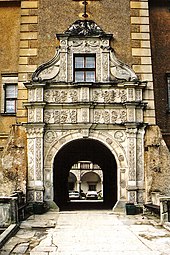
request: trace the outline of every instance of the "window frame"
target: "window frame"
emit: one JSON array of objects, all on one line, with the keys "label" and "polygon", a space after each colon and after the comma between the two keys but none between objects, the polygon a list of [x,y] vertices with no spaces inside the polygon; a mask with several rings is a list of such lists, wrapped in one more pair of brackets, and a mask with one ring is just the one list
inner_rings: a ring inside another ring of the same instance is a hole
[{"label": "window frame", "polygon": [[[17,107],[17,83],[12,83],[13,82],[9,83],[5,83],[3,86],[4,90],[4,114],[9,115],[16,115]],[[15,86],[16,88],[16,94],[12,97],[7,97],[7,88],[10,86]],[[7,108],[7,102],[11,102],[10,101],[14,102],[14,111],[8,111]]]},{"label": "window frame", "polygon": [[[88,83],[89,82],[91,83],[96,81],[96,54],[90,53],[75,53],[73,56],[73,81],[76,82],[84,82]],[[76,61],[76,57],[83,57],[84,59],[84,67],[79,68],[75,67]],[[85,67],[86,63],[86,58],[88,57],[93,57],[94,59],[94,66],[93,68]],[[76,72],[80,72],[80,71],[84,72],[84,80],[80,81],[76,81],[76,77],[75,77]],[[94,80],[92,81],[86,81],[86,75],[88,71],[94,72]]]}]

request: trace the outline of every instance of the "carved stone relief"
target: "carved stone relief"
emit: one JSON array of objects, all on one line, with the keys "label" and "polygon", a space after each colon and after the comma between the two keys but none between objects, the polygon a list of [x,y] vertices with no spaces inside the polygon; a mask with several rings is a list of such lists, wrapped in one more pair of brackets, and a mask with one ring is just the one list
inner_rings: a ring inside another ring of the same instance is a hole
[{"label": "carved stone relief", "polygon": [[56,103],[77,102],[78,100],[78,90],[72,89],[68,90],[64,89],[66,90],[52,89],[48,89],[44,91],[44,100],[49,103],[51,102]]},{"label": "carved stone relief", "polygon": [[28,147],[28,153],[29,151],[28,156],[28,180],[34,180],[34,139],[28,139],[27,145]]},{"label": "carved stone relief", "polygon": [[42,180],[42,150],[43,152],[42,143],[42,139],[40,138],[36,138],[36,147],[35,154],[36,152],[35,157],[35,166],[36,176],[36,180]]},{"label": "carved stone relief", "polygon": [[108,53],[102,53],[102,80],[104,81],[108,81],[109,79],[109,57]]},{"label": "carved stone relief", "polygon": [[128,152],[129,168],[129,180],[131,181],[135,181],[136,179],[136,173],[135,158],[135,142],[134,138],[129,138],[129,142],[128,147],[129,145]]},{"label": "carved stone relief", "polygon": [[57,135],[55,131],[53,131],[49,130],[51,131],[46,131],[45,134],[44,139],[46,143],[50,143],[54,141],[57,137]]},{"label": "carved stone relief", "polygon": [[127,96],[126,91],[125,89],[94,89],[92,92],[92,101],[96,102],[107,103],[122,103],[126,101],[127,100]]},{"label": "carved stone relief", "polygon": [[87,123],[85,122],[89,122],[89,117],[87,116],[89,116],[88,112],[89,114],[89,109],[85,108],[86,109],[82,109],[82,122]]},{"label": "carved stone relief", "polygon": [[33,202],[34,200],[34,191],[30,190],[28,190],[27,194],[27,198],[29,202]]},{"label": "carved stone relief", "polygon": [[35,89],[36,95],[36,100],[34,101],[42,101],[43,99],[42,92],[42,88],[37,88]]},{"label": "carved stone relief", "polygon": [[77,110],[69,109],[65,110],[45,110],[44,113],[44,119],[45,123],[57,123],[55,124],[64,123],[76,123],[77,121]]},{"label": "carved stone relief", "polygon": [[35,120],[35,109],[28,109],[28,121],[30,122],[34,122]]},{"label": "carved stone relief", "polygon": [[134,202],[136,201],[136,191],[130,191],[129,194],[129,202],[133,203]]},{"label": "carved stone relief", "polygon": [[126,137],[124,132],[122,131],[117,131],[114,133],[114,137],[118,142],[122,142],[121,143],[125,141]]},{"label": "carved stone relief", "polygon": [[43,191],[35,191],[35,195],[37,203],[38,202],[42,202],[43,200]]},{"label": "carved stone relief", "polygon": [[35,101],[35,89],[29,89],[28,94],[28,98],[29,102],[31,102]]},{"label": "carved stone relief", "polygon": [[112,110],[108,109],[110,110],[94,110],[94,123],[102,123],[109,124],[122,123],[126,122],[127,119],[126,114],[126,110],[122,110],[120,109],[116,110]]},{"label": "carved stone relief", "polygon": [[133,101],[134,99],[134,89],[132,88],[128,88],[128,101]]},{"label": "carved stone relief", "polygon": [[36,122],[43,122],[42,111],[44,111],[40,108],[37,108],[36,111]]},{"label": "carved stone relief", "polygon": [[142,101],[142,90],[140,89],[136,89],[136,96],[135,100],[138,101]]},{"label": "carved stone relief", "polygon": [[137,141],[137,149],[136,147],[137,153],[136,151],[137,155],[137,163],[136,161],[137,167],[137,180],[140,181],[143,179],[143,156],[142,158],[143,152],[142,154],[143,150],[143,143],[141,138],[138,138]]}]

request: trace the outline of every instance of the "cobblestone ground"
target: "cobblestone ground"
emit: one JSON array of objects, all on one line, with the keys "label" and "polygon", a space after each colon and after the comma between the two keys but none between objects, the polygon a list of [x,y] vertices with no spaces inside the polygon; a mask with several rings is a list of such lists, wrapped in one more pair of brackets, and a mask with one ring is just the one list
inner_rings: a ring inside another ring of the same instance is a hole
[{"label": "cobblestone ground", "polygon": [[107,255],[170,255],[170,232],[162,227],[157,219],[152,217],[153,216],[148,217],[141,215],[125,215],[123,214],[117,215],[110,211],[67,211],[65,212],[51,212],[44,214],[46,215],[33,216],[21,224],[21,228],[15,236],[9,240],[7,244],[1,249],[1,255],[17,254],[18,255],[26,254],[35,255]]}]

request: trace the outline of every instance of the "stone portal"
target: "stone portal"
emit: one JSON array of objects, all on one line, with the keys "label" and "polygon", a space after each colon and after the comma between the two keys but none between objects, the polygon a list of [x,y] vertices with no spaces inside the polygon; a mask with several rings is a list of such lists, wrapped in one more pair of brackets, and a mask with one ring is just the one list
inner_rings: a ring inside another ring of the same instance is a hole
[{"label": "stone portal", "polygon": [[28,200],[36,202],[43,201],[50,202],[54,201],[59,205],[66,202],[68,193],[65,188],[69,170],[76,160],[90,160],[100,165],[103,171],[104,179],[104,200],[111,206],[117,205],[121,202],[133,202],[142,203],[144,198],[144,134],[146,124],[143,120],[145,106],[146,104],[143,100],[143,92],[146,86],[146,82],[139,81],[133,70],[116,58],[114,50],[109,46],[113,38],[111,34],[107,34],[92,20],[78,20],[73,24],[62,34],[57,35],[60,44],[53,59],[46,63],[39,66],[32,76],[32,81],[24,84],[28,90],[28,101],[25,105],[28,110],[28,123],[26,124],[28,145]]}]

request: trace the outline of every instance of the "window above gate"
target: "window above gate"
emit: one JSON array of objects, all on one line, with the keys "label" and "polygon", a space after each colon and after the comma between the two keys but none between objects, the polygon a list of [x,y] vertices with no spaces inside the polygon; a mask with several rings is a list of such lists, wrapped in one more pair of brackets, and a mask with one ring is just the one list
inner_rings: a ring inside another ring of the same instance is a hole
[{"label": "window above gate", "polygon": [[74,81],[77,82],[95,82],[96,70],[96,62],[95,55],[83,54],[75,54],[74,57],[74,70],[73,68],[74,75],[73,73]]}]

